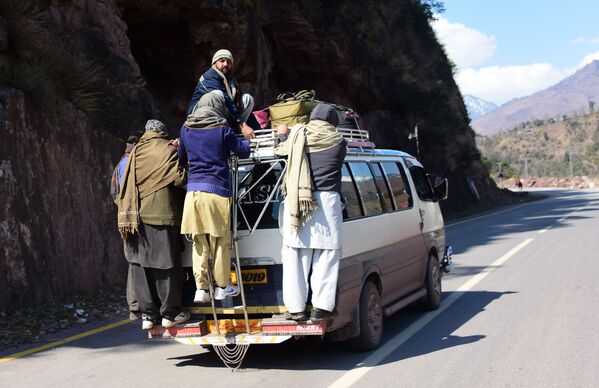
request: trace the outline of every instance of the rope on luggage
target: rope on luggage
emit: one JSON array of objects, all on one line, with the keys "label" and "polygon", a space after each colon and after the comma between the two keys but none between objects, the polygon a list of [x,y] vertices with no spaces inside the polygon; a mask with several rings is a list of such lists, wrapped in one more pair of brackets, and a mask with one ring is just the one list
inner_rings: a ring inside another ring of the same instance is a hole
[{"label": "rope on luggage", "polygon": [[250,344],[227,344],[229,345],[217,346],[212,346],[216,353],[225,365],[227,367],[231,369],[231,371],[235,371],[240,368],[249,348]]}]

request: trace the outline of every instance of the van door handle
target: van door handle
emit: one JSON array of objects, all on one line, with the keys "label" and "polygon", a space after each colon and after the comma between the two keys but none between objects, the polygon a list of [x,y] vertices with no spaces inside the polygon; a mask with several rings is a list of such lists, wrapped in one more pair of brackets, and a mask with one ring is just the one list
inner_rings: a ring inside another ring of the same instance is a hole
[{"label": "van door handle", "polygon": [[424,225],[424,219],[425,211],[423,209],[419,209],[420,219],[420,229],[422,232]]}]

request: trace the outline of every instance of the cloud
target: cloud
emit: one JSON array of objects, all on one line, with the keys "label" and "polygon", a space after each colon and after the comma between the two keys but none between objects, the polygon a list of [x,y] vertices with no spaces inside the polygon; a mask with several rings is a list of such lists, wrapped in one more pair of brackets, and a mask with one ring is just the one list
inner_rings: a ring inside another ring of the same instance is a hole
[{"label": "cloud", "polygon": [[471,94],[486,100],[501,104],[513,98],[525,96],[529,95],[548,87],[560,81],[568,75],[565,71],[557,68],[552,65],[543,63],[529,65],[500,67],[496,66],[486,67],[477,70],[470,68],[459,71],[455,78],[463,94]]},{"label": "cloud", "polygon": [[[569,68],[559,68],[548,63],[540,63],[511,66],[490,66],[479,68],[475,68],[486,60],[494,55],[497,44],[495,37],[458,23],[452,23],[440,15],[436,15],[436,19],[431,24],[440,43],[443,44],[450,59],[457,65],[458,69],[455,79],[463,94],[470,94],[480,98],[500,104],[504,103],[514,98],[526,96],[544,89],[557,83],[593,61],[599,59],[599,51],[587,54],[576,66]],[[571,45],[594,43],[599,43],[599,36],[592,38],[580,36],[569,41]]]},{"label": "cloud", "polygon": [[575,45],[589,42],[590,43],[599,43],[599,36],[598,36],[591,38],[581,37],[577,37],[573,39],[569,42],[571,46],[572,45]]},{"label": "cloud", "polygon": [[460,68],[466,68],[478,65],[494,54],[496,46],[495,37],[487,35],[479,31],[458,23],[451,23],[446,19],[436,14],[436,19],[431,24],[436,34],[439,41],[443,44],[450,59]]}]

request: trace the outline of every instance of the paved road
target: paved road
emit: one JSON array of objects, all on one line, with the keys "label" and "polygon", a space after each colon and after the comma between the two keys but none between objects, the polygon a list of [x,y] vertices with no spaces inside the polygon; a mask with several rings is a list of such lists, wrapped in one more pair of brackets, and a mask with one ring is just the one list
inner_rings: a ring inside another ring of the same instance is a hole
[{"label": "paved road", "polygon": [[50,349],[0,364],[0,387],[77,387],[88,386],[127,387],[133,384],[144,388],[178,386],[232,387],[236,386],[287,387],[363,386],[374,387],[512,387],[592,387],[599,386],[599,255],[597,251],[599,228],[599,191],[548,191],[550,197],[544,200],[513,207],[452,224],[447,230],[457,265],[452,273],[444,278],[444,302],[440,310],[426,314],[412,307],[386,320],[384,345],[376,352],[367,353],[353,352],[339,345],[310,340],[292,341],[276,346],[253,346],[249,351],[242,372],[229,372],[212,351],[169,342],[147,340],[137,323],[122,326]]}]

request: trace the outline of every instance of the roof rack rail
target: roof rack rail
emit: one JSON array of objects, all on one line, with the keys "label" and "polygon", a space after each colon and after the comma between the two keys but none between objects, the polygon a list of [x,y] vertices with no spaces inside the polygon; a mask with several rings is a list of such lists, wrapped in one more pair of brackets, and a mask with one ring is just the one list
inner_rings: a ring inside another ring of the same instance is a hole
[{"label": "roof rack rail", "polygon": [[[274,153],[274,149],[277,137],[276,133],[276,129],[268,128],[254,131],[255,139],[251,139],[252,153],[250,157],[244,160],[268,159],[278,158]],[[370,141],[368,131],[363,129],[348,128],[336,127],[337,132],[340,133],[347,142],[347,148],[371,149],[375,149],[375,144]],[[244,159],[240,159],[241,163]]]}]

